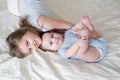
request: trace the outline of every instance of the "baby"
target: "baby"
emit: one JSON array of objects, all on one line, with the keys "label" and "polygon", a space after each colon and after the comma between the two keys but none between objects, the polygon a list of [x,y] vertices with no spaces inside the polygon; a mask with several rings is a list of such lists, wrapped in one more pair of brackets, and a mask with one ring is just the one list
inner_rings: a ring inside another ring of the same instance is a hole
[{"label": "baby", "polygon": [[106,47],[104,38],[101,37],[95,30],[88,17],[86,16],[82,16],[81,19],[81,21],[74,26],[74,27],[68,30],[63,34],[65,35],[59,34],[61,33],[51,32],[46,32],[42,35],[41,39],[42,37],[41,49],[50,51],[55,52],[57,51],[58,55],[59,55],[66,59],[70,59],[74,58],[76,59],[80,59],[87,62],[97,62],[101,60],[104,56],[105,55]]}]

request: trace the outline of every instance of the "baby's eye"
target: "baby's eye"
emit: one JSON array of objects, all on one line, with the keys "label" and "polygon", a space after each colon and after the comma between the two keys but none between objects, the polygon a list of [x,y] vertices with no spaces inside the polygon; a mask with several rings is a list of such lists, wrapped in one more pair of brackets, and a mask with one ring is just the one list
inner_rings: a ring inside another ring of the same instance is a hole
[{"label": "baby's eye", "polygon": [[50,46],[51,45],[54,43],[50,42]]},{"label": "baby's eye", "polygon": [[53,34],[52,33],[51,38],[53,38]]}]

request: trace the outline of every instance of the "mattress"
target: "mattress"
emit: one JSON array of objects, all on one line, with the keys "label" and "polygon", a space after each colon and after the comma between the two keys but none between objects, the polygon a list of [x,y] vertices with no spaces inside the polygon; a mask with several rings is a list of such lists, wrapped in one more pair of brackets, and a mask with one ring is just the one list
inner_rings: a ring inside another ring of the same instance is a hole
[{"label": "mattress", "polygon": [[30,55],[22,59],[16,58],[18,57],[13,57],[9,55],[9,48],[5,40],[8,35],[19,27],[18,25],[19,21],[19,17],[14,15],[8,11],[7,6],[7,0],[1,0],[0,3],[0,54],[0,80],[120,80],[120,29],[120,0],[45,0],[45,2],[54,13],[56,17],[70,22],[73,23],[77,23],[79,20],[81,16],[86,15],[90,17],[93,24],[96,30],[106,39],[108,48],[105,56],[103,60],[97,63],[88,63],[82,62],[78,60],[65,60],[60,57],[57,55],[53,54],[50,52],[45,52],[41,50],[35,51]]}]

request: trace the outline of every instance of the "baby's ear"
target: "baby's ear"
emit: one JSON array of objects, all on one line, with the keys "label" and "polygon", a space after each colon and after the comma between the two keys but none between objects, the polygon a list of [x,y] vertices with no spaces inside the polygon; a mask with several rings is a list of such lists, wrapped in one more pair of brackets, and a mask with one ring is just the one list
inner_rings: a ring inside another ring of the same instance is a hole
[{"label": "baby's ear", "polygon": [[58,51],[52,50],[48,50],[51,52],[56,53]]},{"label": "baby's ear", "polygon": [[56,50],[55,52],[52,53],[56,54]]}]

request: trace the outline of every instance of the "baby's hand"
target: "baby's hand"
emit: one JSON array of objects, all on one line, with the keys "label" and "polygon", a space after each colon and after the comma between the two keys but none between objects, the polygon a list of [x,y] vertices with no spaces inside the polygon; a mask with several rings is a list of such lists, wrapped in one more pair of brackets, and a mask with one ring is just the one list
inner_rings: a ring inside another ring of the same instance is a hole
[{"label": "baby's hand", "polygon": [[88,37],[87,36],[83,36],[77,40],[76,43],[79,47],[83,46],[87,46],[88,44]]},{"label": "baby's hand", "polygon": [[81,31],[80,29],[79,36],[82,37],[87,36],[88,37],[89,32],[87,28],[85,26]]},{"label": "baby's hand", "polygon": [[84,46],[88,45],[88,36],[85,36],[85,35],[81,37],[82,43],[81,41],[82,46]]}]

